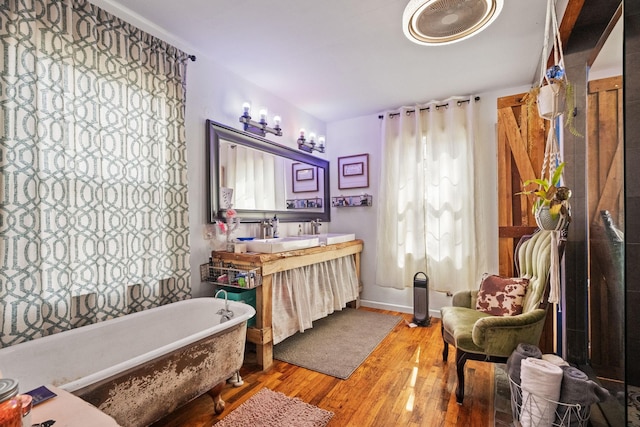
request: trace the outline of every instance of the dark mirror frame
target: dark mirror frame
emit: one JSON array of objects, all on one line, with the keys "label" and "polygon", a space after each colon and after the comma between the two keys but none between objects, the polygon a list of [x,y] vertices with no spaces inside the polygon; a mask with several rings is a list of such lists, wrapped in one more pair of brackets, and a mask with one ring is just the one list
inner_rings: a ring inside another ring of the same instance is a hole
[{"label": "dark mirror frame", "polygon": [[323,170],[324,199],[322,212],[306,211],[292,211],[284,210],[270,211],[235,209],[242,223],[257,223],[264,219],[272,218],[276,214],[281,222],[299,222],[319,219],[326,222],[330,222],[330,192],[329,161],[315,157],[305,153],[273,142],[253,134],[235,129],[211,120],[206,120],[206,141],[207,155],[206,160],[208,210],[208,222],[212,223],[216,220],[225,219],[225,210],[220,208],[218,191],[219,187],[219,152],[220,140],[228,141],[278,156],[315,166]]}]

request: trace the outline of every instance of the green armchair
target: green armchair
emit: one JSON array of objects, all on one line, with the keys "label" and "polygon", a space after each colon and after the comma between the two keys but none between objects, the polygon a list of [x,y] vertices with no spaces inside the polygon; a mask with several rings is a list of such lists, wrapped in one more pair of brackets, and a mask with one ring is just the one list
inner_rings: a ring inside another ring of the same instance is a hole
[{"label": "green armchair", "polygon": [[[475,309],[479,291],[465,291],[456,293],[453,297],[452,306],[442,307],[441,312],[442,337],[444,345],[443,352],[443,359],[446,363],[450,344],[455,346],[458,383],[456,391],[456,400],[461,405],[464,397],[464,367],[468,359],[500,363],[504,363],[519,343],[538,344],[543,330],[546,317],[546,294],[549,276],[552,242],[551,232],[538,230],[533,235],[522,237],[515,250],[515,261],[518,277],[527,278],[529,282],[522,303],[522,314],[507,316],[496,316]],[[564,245],[566,232],[562,231],[557,249],[561,258]]]}]

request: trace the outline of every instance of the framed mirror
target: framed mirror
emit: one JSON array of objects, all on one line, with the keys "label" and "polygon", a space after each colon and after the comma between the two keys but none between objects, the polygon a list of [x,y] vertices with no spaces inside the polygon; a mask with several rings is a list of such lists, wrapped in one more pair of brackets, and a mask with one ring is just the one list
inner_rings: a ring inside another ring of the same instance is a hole
[{"label": "framed mirror", "polygon": [[326,222],[330,220],[330,205],[329,162],[300,151],[275,143],[250,133],[241,131],[207,119],[206,123],[207,169],[208,220],[211,224],[217,219],[224,219],[228,203],[221,200],[221,193],[231,194],[232,205],[243,223],[259,222],[264,219],[273,218],[276,214],[281,222],[295,222],[319,219]]}]

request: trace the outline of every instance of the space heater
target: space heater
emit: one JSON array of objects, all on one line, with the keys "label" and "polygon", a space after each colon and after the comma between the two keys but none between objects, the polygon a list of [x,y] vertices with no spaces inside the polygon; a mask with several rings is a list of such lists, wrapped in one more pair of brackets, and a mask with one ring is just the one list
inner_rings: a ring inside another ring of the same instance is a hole
[{"label": "space heater", "polygon": [[414,275],[413,281],[414,295],[414,314],[413,323],[419,326],[430,326],[429,305],[429,279],[425,272],[419,272]]}]

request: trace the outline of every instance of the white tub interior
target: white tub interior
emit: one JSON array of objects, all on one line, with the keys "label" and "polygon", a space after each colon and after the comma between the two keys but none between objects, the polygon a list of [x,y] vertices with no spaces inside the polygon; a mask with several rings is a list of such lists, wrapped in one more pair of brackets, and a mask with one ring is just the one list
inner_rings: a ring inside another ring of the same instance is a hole
[{"label": "white tub interior", "polygon": [[224,307],[224,300],[213,298],[197,298],[178,302],[41,338],[5,348],[0,350],[0,370],[3,376],[18,379],[21,393],[49,383],[69,391],[73,391],[148,361],[245,321],[256,313],[252,306],[229,300],[229,307],[235,314],[231,320],[221,323],[217,311]]}]

